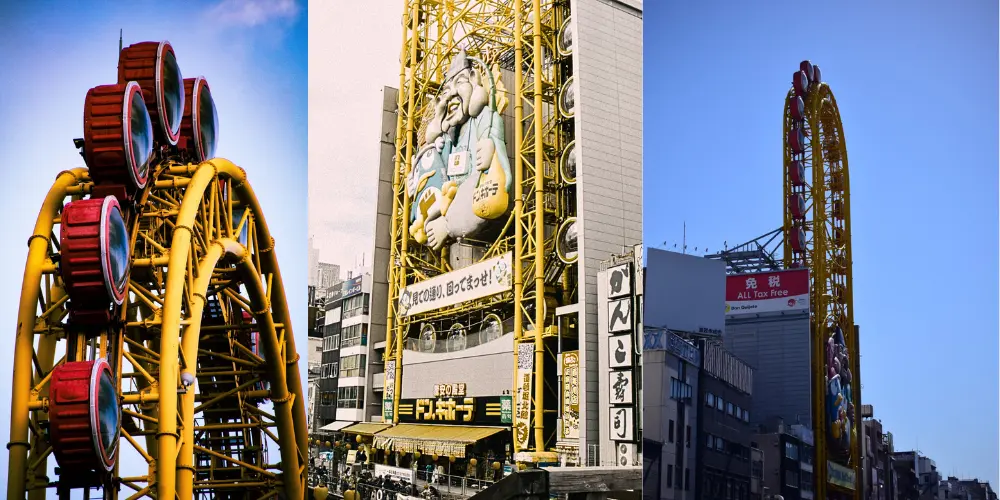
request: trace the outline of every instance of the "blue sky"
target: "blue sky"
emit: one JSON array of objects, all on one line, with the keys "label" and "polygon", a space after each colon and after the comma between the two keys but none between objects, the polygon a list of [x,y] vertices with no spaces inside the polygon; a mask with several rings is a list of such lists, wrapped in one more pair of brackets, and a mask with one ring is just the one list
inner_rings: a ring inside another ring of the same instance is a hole
[{"label": "blue sky", "polygon": [[918,449],[935,460],[942,473],[987,479],[997,488],[998,374],[998,7],[996,2],[892,1],[837,4],[806,2],[724,2],[646,1],[644,16],[644,128],[645,242],[652,247],[680,243],[685,220],[688,246],[714,251],[752,239],[780,226],[782,219],[782,105],[798,62],[807,58],[820,66],[837,99],[844,124],[851,174],[855,301],[855,317],[861,328],[863,403],[873,404],[875,414],[894,435],[897,450]]},{"label": "blue sky", "polygon": [[[167,39],[173,44],[184,77],[206,76],[217,104],[220,123],[219,155],[246,169],[274,236],[300,353],[306,350],[306,257],[307,235],[306,198],[307,160],[307,14],[304,0],[234,0],[170,3],[145,0],[133,2],[5,2],[0,8],[0,125],[0,209],[5,214],[6,244],[0,246],[0,259],[10,268],[7,279],[0,283],[0,321],[7,321],[7,342],[0,345],[0,366],[11,366],[17,306],[28,239],[43,198],[59,171],[85,165],[70,141],[81,136],[84,98],[89,87],[116,82],[119,28],[124,30],[124,44]],[[0,432],[4,443],[8,439],[9,411],[0,411]],[[0,387],[10,384],[10,369],[0,370]],[[8,454],[0,453],[0,476],[6,476]]]}]

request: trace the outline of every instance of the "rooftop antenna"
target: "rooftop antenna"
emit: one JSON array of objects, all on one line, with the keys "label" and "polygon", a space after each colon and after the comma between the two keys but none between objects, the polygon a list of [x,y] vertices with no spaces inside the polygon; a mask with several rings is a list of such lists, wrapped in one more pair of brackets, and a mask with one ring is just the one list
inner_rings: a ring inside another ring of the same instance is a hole
[{"label": "rooftop antenna", "polygon": [[682,250],[682,254],[686,254],[686,247],[687,249],[686,240],[686,221],[684,221],[683,226]]},{"label": "rooftop antenna", "polygon": [[119,54],[122,50],[123,46],[123,31],[124,30],[120,29],[119,48]]}]

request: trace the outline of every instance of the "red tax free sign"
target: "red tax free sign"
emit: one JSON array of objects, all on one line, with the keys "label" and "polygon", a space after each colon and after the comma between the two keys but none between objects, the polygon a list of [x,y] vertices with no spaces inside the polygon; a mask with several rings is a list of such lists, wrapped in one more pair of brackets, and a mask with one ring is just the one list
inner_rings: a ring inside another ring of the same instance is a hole
[{"label": "red tax free sign", "polygon": [[726,314],[760,313],[809,309],[809,279],[808,270],[791,270],[787,271],[736,275],[727,276],[726,297]]}]

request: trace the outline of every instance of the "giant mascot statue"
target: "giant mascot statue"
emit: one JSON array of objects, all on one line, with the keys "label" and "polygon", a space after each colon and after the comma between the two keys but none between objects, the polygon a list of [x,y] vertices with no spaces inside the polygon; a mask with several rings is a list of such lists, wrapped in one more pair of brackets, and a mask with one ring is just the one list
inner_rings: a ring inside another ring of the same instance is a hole
[{"label": "giant mascot statue", "polygon": [[852,441],[857,438],[854,423],[854,415],[855,403],[852,388],[856,383],[850,370],[850,359],[842,330],[838,327],[828,339],[826,344],[827,390],[826,398],[827,418],[829,424],[830,446],[842,454],[849,454]]},{"label": "giant mascot statue", "polygon": [[425,142],[414,158],[407,182],[407,188],[411,203],[409,234],[416,241],[437,251],[448,241],[476,237],[489,226],[489,222],[510,213],[512,178],[505,142],[503,122],[497,104],[495,77],[481,60],[468,56],[463,48],[453,60],[439,94],[430,103],[433,113],[426,124]]}]

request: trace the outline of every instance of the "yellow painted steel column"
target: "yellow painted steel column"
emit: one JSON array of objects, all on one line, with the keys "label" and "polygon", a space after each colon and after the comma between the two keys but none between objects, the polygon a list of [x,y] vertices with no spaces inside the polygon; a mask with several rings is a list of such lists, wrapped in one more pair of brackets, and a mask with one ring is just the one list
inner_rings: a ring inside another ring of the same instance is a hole
[{"label": "yellow painted steel column", "polygon": [[[36,353],[38,360],[38,365],[42,373],[47,373],[51,371],[55,355],[57,340],[50,335],[40,335],[38,341],[38,349]],[[28,482],[36,482],[40,479],[45,479],[48,474],[48,459],[41,461],[33,471],[28,471]],[[35,437],[35,442],[28,454],[28,464],[34,463],[45,450],[45,442],[39,437]],[[45,490],[40,488],[28,492],[28,500],[45,500]],[[49,385],[45,384],[38,392],[38,399],[47,399],[49,395]],[[49,413],[38,409],[35,413],[36,422],[49,419]],[[51,297],[53,301],[64,295],[65,291],[61,288],[54,287]]]},{"label": "yellow painted steel column", "polygon": [[13,366],[10,428],[7,499],[25,498],[27,459],[29,447],[29,401],[33,375],[34,330],[42,269],[47,256],[53,221],[62,206],[67,188],[76,184],[87,174],[85,168],[61,172],[46,196],[37,218],[33,233],[28,243],[29,249],[23,277],[21,296],[19,302],[17,330]]},{"label": "yellow painted steel column", "polygon": [[[385,360],[393,362],[395,366],[393,380],[385,380],[385,385],[392,384],[393,390],[393,423],[397,422],[396,414],[398,407],[398,396],[400,389],[399,378],[395,375],[401,371],[401,362],[395,349],[397,332],[396,301],[399,290],[395,259],[400,257],[397,253],[395,243],[391,241],[399,233],[407,238],[409,232],[405,229],[401,231],[401,227],[406,228],[408,224],[408,214],[403,213],[401,218],[399,214],[401,204],[398,196],[404,180],[400,175],[401,163],[401,153],[398,146],[402,136],[403,124],[402,96],[405,83],[405,60],[400,60],[399,84],[396,98],[397,110],[396,128],[393,144],[394,148],[393,171],[393,191],[391,215],[390,243],[392,247],[387,272],[388,293]],[[407,28],[406,23],[402,22],[402,39],[405,44]],[[382,412],[384,418],[384,406]],[[400,224],[401,219],[404,223]]]},{"label": "yellow painted steel column", "polygon": [[[308,430],[305,419],[305,407],[293,331],[285,293],[274,247],[274,241],[269,232],[265,217],[252,188],[246,181],[245,171],[222,159],[214,159],[209,162],[222,174],[238,182],[234,183],[240,200],[247,204],[255,216],[255,227],[263,241],[268,244],[268,248],[258,250],[263,255],[261,266],[272,271],[273,277],[271,284],[270,301],[251,263],[245,259],[241,262],[244,267],[248,293],[254,306],[262,308],[254,314],[258,322],[271,384],[271,400],[274,405],[275,417],[280,438],[287,443],[295,442],[297,446],[281,445],[281,454],[285,488],[288,498],[300,498],[305,491],[308,442]],[[284,359],[274,327],[276,318],[284,325],[285,355]]]},{"label": "yellow painted steel column", "polygon": [[535,336],[534,341],[535,351],[534,426],[535,450],[539,452],[545,451],[544,428],[543,416],[544,412],[544,355],[543,334],[545,325],[544,266],[544,184],[543,179],[545,163],[543,141],[543,131],[542,94],[543,90],[542,73],[541,0],[532,0],[533,24],[533,54],[532,58],[534,78],[534,176],[534,197],[535,249],[534,263],[535,285]]},{"label": "yellow painted steel column", "polygon": [[[204,191],[218,174],[233,179],[240,199],[259,217],[256,228],[267,227],[257,201],[245,178],[245,172],[226,160],[214,159],[200,165],[192,176],[177,216],[168,267],[167,282],[163,311],[160,353],[161,357],[159,380],[160,387],[157,471],[157,490],[159,498],[173,498],[176,491],[177,448],[179,439],[177,420],[178,354],[182,295],[191,243],[191,227],[199,210]],[[289,394],[284,361],[274,330],[274,325],[266,295],[251,263],[244,260],[240,263],[248,274],[254,274],[254,279],[245,281],[245,285],[255,307],[261,307],[256,316],[260,325],[261,338],[267,353],[266,359],[271,385],[271,395],[280,437],[294,443],[307,438],[297,436],[291,405],[295,393]],[[301,476],[298,446],[281,446],[282,467],[285,472],[285,488],[290,498],[301,498],[303,480],[292,479]],[[273,242],[265,231],[265,243],[272,246]],[[280,277],[276,272],[275,281],[280,283]],[[286,342],[291,342],[290,335],[286,335]]]},{"label": "yellow painted steel column", "polygon": [[[36,353],[39,363],[40,373],[47,373],[52,370],[57,339],[50,335],[40,335]],[[48,460],[44,458],[33,471],[28,471],[28,483],[37,483],[38,479],[46,480]],[[47,443],[36,437],[28,457],[28,464],[34,463],[44,451]],[[65,291],[57,285],[52,285],[49,301],[54,302],[65,296]],[[39,488],[28,492],[28,500],[45,500],[46,490]],[[46,384],[39,389],[39,399],[45,399],[49,397],[49,385]],[[36,422],[48,419],[48,412],[37,410],[35,414]],[[46,322],[52,322],[53,318],[46,318]]]},{"label": "yellow painted steel column", "polygon": [[793,227],[789,204],[789,197],[791,194],[791,186],[789,172],[791,161],[791,157],[787,140],[790,135],[790,129],[787,122],[789,114],[790,101],[791,93],[786,96],[783,115],[782,113],[782,141],[783,161],[782,172],[783,194],[782,198],[783,208],[782,216],[784,232],[783,249],[783,263],[785,269],[790,269],[792,261],[792,253],[791,240]]},{"label": "yellow painted steel column", "polygon": [[827,461],[829,454],[826,436],[825,376],[826,368],[824,363],[826,339],[828,335],[828,304],[825,227],[825,200],[826,180],[823,165],[822,147],[818,125],[821,118],[821,106],[822,100],[817,97],[820,93],[814,90],[809,95],[805,104],[809,127],[813,130],[811,143],[813,184],[812,189],[813,219],[811,228],[813,239],[813,251],[810,257],[810,270],[813,275],[813,295],[816,300],[813,305],[814,339],[813,365],[814,389],[814,406],[815,452],[817,457],[814,473],[817,498],[826,498],[828,470]]},{"label": "yellow painted steel column", "polygon": [[[183,368],[182,373],[187,373],[196,381],[197,365],[196,361],[202,316],[206,300],[206,294],[217,262],[226,253],[242,257],[245,252],[240,244],[232,240],[215,240],[207,249],[206,253],[198,267],[198,274],[191,295],[194,300],[188,316],[188,323],[184,331],[181,342],[185,360],[192,364]],[[194,466],[193,459],[195,385],[190,385],[181,397],[181,420],[184,424],[177,467],[177,497],[182,500],[193,499]]]},{"label": "yellow painted steel column", "polygon": [[[285,375],[284,361],[281,357],[281,348],[278,341],[272,316],[268,308],[267,295],[262,283],[257,279],[253,265],[245,256],[240,264],[246,278],[244,282],[252,305],[262,308],[254,313],[259,326],[261,338],[266,354],[265,361],[271,384],[271,400],[274,405],[274,413],[280,439],[286,437],[294,439],[295,433],[291,404],[296,395],[287,391],[288,380]],[[281,456],[285,491],[288,498],[303,498],[304,492],[304,463],[299,461],[299,451],[293,446],[281,446],[280,451]]]},{"label": "yellow painted steel column", "polygon": [[[514,175],[515,197],[514,211],[515,227],[515,250],[513,266],[514,322],[513,326],[514,342],[514,363],[512,387],[512,411],[516,411],[517,403],[518,369],[518,347],[522,338],[523,323],[522,312],[523,278],[523,210],[523,159],[521,151],[523,140],[523,69],[522,24],[521,20],[523,5],[522,0],[514,0],[514,73],[515,103],[514,136],[515,144]],[[520,451],[519,441],[514,433],[513,450],[515,454]]]},{"label": "yellow painted steel column", "polygon": [[192,229],[205,189],[216,174],[210,168],[197,170],[192,177],[179,208],[171,242],[161,322],[159,389],[161,396],[158,403],[159,413],[157,433],[158,453],[156,466],[157,498],[174,498],[177,492],[177,450],[179,438],[178,429],[178,402],[177,398],[180,324],[182,312],[183,291],[188,272],[187,267],[193,234]]},{"label": "yellow painted steel column", "polygon": [[[405,155],[402,159],[404,179],[409,173],[410,167],[409,163],[413,155],[414,110],[416,85],[415,78],[416,68],[412,66],[416,60],[419,38],[417,33],[420,4],[420,0],[413,0],[410,14],[411,20],[409,55],[409,63],[411,67],[409,84],[407,88]],[[393,423],[398,423],[399,405],[402,373],[403,344],[405,333],[401,323],[397,325],[396,350],[395,386],[393,405]],[[399,280],[398,289],[405,287],[408,264],[407,256],[409,235],[405,223],[401,240],[400,261],[398,265]],[[403,212],[401,216],[407,222],[410,208],[409,191],[403,188]],[[406,40],[404,30],[404,41]]]}]

